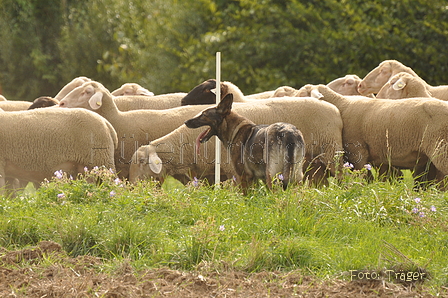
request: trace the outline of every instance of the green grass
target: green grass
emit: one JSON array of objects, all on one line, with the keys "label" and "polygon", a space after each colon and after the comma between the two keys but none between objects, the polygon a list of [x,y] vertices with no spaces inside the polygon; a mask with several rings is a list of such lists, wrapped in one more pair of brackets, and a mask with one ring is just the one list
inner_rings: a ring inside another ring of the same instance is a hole
[{"label": "green grass", "polygon": [[218,189],[203,184],[183,186],[173,179],[167,179],[162,187],[149,180],[132,186],[115,179],[109,171],[100,169],[86,174],[91,178],[101,177],[96,184],[87,183],[85,179],[72,180],[67,177],[46,182],[37,190],[29,186],[15,197],[0,197],[0,245],[9,249],[21,249],[47,239],[58,242],[70,256],[89,254],[103,258],[113,264],[118,260],[129,260],[136,269],[165,266],[188,270],[194,269],[200,264],[208,263],[251,272],[266,270],[300,270],[324,278],[338,277],[349,279],[349,270],[385,270],[395,268],[410,270],[423,267],[433,277],[424,283],[436,291],[448,283],[448,194],[433,188],[422,191],[414,191],[409,177],[401,181],[365,183],[362,172],[346,173],[343,183],[330,182],[329,186],[317,189],[307,186],[299,186],[283,191],[279,187],[272,192],[266,190],[265,186],[259,185],[244,196],[228,182]]}]

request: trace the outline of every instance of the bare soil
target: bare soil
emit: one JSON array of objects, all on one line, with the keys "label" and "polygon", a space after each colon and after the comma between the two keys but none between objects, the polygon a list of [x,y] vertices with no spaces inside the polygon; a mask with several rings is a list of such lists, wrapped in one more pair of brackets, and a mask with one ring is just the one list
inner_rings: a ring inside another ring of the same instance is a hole
[{"label": "bare soil", "polygon": [[[150,269],[137,272],[126,262],[112,274],[101,273],[102,259],[90,256],[68,257],[59,244],[43,240],[36,247],[15,251],[9,251],[0,247],[0,297],[159,297],[254,297],[258,298],[269,297],[433,297],[420,286],[382,282],[348,281],[336,279],[323,281],[303,274],[298,271],[249,273],[230,270],[216,270],[201,268],[193,272],[183,272],[166,268]],[[448,293],[444,292],[438,297],[448,297]]]}]

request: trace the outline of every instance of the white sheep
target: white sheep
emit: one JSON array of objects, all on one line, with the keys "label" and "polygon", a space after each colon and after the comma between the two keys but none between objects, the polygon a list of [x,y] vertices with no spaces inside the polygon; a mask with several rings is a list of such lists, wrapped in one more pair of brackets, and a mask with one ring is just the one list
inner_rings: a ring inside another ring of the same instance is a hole
[{"label": "white sheep", "polygon": [[[352,74],[348,74],[348,75],[336,79],[328,83],[327,86],[334,91],[342,95],[351,96],[357,96],[361,95],[358,90],[358,87],[359,83],[363,80],[356,75]],[[368,97],[373,97],[373,95],[369,95]]]},{"label": "white sheep", "polygon": [[[249,103],[235,103],[233,110],[259,124],[269,124],[281,121],[291,123],[301,130],[306,144],[306,163],[304,167],[305,178],[317,184],[321,183],[325,184],[327,175],[335,175],[341,165],[342,149],[342,122],[339,112],[335,106],[312,98],[280,98],[259,100],[256,105]],[[149,145],[141,146],[134,154],[130,170],[130,181],[152,177],[160,179],[165,175],[170,175],[180,179],[184,182],[194,177],[213,177],[214,142],[207,142],[200,151],[197,137],[203,129],[188,129],[184,124],[177,129],[165,136],[152,141]],[[230,160],[224,148],[221,165],[221,169],[227,178],[231,172]]]},{"label": "white sheep", "polygon": [[154,93],[136,83],[125,83],[119,88],[110,93],[114,96],[123,96],[127,95],[127,96],[131,95],[150,96],[154,96]]},{"label": "white sheep", "polygon": [[95,166],[105,166],[114,170],[114,150],[118,143],[116,132],[108,121],[93,112],[82,109],[76,109],[70,110],[54,108],[14,112],[0,112],[0,153],[0,189],[5,185],[5,179],[16,179],[38,183],[51,178],[55,172],[61,170],[74,177],[79,173],[83,173],[84,167],[91,168]]},{"label": "white sheep", "polygon": [[143,109],[151,109],[158,110],[169,109],[181,106],[181,102],[182,98],[186,96],[187,93],[179,92],[177,93],[173,93],[163,94],[152,96],[118,96],[113,98],[115,103],[117,107],[120,111],[127,111]]},{"label": "white sheep", "polygon": [[0,94],[0,101],[7,101],[7,100],[4,96]]},{"label": "white sheep", "polygon": [[406,72],[400,72],[390,78],[388,82],[381,88],[376,97],[380,99],[397,99],[417,97],[432,97],[431,93],[428,91],[426,82],[425,82],[419,77],[414,76]]},{"label": "white sheep", "polygon": [[[361,95],[357,89],[358,85],[362,80],[356,75],[348,74],[348,75],[336,79],[328,83],[327,85],[329,88],[342,95],[351,96],[357,96]],[[300,97],[307,96],[305,92],[302,96],[300,89],[296,89],[292,87],[288,86],[281,86],[275,90],[273,97],[294,96]],[[372,95],[368,97],[374,97]]]},{"label": "white sheep", "polygon": [[24,101],[6,100],[8,101],[0,101],[0,109],[2,109],[4,111],[18,111],[27,110],[32,104],[32,102]]},{"label": "white sheep", "polygon": [[289,86],[282,86],[280,87],[279,87],[275,90],[274,91],[273,98],[280,97],[293,97],[297,96],[298,91],[299,90]]},{"label": "white sheep", "polygon": [[127,178],[132,155],[139,146],[169,133],[179,126],[187,119],[194,116],[201,111],[201,106],[181,107],[165,110],[136,110],[123,112],[118,109],[114,100],[115,99],[105,87],[101,83],[94,81],[85,83],[72,91],[60,101],[59,107],[76,108],[84,108],[96,112],[105,118],[110,122],[117,132],[119,140],[119,147],[115,154],[115,161],[117,170],[121,178]]},{"label": "white sheep", "polygon": [[[381,88],[385,85],[392,76],[398,73],[402,72],[406,72],[416,77],[420,77],[411,68],[406,66],[400,62],[395,60],[385,60],[379,64],[379,66],[375,68],[365,76],[358,86],[358,91],[363,95],[367,94],[378,93]],[[430,94],[434,97],[443,100],[448,100],[448,85],[432,86],[426,83],[426,86]]]},{"label": "white sheep", "polygon": [[75,78],[64,86],[58,93],[54,98],[55,99],[59,101],[66,95],[71,91],[76,88],[80,86],[84,83],[92,80],[88,78],[83,76],[81,76]]},{"label": "white sheep", "polygon": [[267,99],[273,97],[275,90],[268,90],[270,91],[266,91],[252,94],[246,95],[245,94],[246,99],[252,100],[255,99],[255,100],[262,99]]},{"label": "white sheep", "polygon": [[314,86],[308,85],[303,87],[310,90],[318,91],[317,96],[326,101],[335,105],[340,111],[344,125],[343,140],[347,159],[358,170],[363,168],[365,164],[369,163],[376,166],[385,165],[406,169],[413,169],[417,175],[426,171],[429,161],[435,167],[437,180],[441,181],[448,173],[448,145],[446,137],[448,133],[448,103],[440,100],[425,98],[416,98],[396,100],[348,98],[338,94],[324,85]]}]

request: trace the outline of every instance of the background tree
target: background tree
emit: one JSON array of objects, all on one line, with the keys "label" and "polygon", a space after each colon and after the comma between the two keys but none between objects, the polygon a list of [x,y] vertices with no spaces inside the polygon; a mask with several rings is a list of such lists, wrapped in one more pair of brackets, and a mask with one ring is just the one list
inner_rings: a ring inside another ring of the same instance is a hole
[{"label": "background tree", "polygon": [[215,76],[215,51],[222,51],[222,79],[234,82],[247,94],[273,89],[285,84],[298,88],[307,83],[325,83],[349,73],[362,77],[384,60],[395,59],[411,67],[431,85],[448,84],[448,58],[444,55],[448,37],[448,13],[446,1],[402,0],[363,1],[357,0],[288,0],[241,0],[237,1],[207,0],[149,0],[78,0],[49,1],[35,0],[0,0],[0,83],[7,98],[31,100],[41,95],[55,95],[63,85],[77,76],[87,76],[99,81],[112,90],[127,82],[137,82],[158,94],[179,91],[187,91],[202,81]]}]

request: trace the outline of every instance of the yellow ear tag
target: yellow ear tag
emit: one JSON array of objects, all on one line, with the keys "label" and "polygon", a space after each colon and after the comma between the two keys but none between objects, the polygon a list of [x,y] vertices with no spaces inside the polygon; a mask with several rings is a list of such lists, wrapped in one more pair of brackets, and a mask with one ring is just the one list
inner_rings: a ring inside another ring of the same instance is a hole
[{"label": "yellow ear tag", "polygon": [[101,106],[101,102],[96,102],[97,106]]},{"label": "yellow ear tag", "polygon": [[397,87],[399,88],[403,88],[404,87],[404,83],[400,81],[399,83],[398,81]]}]

